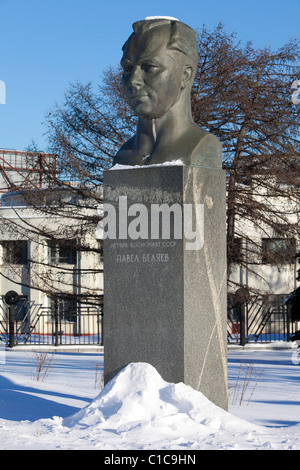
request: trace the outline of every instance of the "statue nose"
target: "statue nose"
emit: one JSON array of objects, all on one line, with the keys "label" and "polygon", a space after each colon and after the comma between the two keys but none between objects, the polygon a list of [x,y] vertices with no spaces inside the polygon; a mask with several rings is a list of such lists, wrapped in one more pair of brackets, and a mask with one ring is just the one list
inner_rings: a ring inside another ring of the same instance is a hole
[{"label": "statue nose", "polygon": [[142,71],[140,67],[138,66],[136,66],[132,71],[130,79],[130,85],[133,87],[138,87],[142,85],[143,84]]}]

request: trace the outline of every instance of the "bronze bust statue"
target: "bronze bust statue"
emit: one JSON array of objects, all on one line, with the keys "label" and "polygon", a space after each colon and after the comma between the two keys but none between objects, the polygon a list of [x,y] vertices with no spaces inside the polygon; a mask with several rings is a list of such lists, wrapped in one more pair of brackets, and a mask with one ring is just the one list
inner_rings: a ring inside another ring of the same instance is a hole
[{"label": "bronze bust statue", "polygon": [[123,56],[121,60],[123,71],[122,80],[125,92],[130,105],[138,117],[136,134],[121,147],[114,159],[114,164],[131,165],[148,165],[159,164],[169,161],[180,160],[187,165],[195,165],[207,167],[222,167],[222,148],[218,139],[212,134],[201,129],[193,120],[191,110],[191,89],[197,68],[198,58],[197,40],[195,31],[185,24],[177,20],[164,17],[154,17],[133,23],[133,32],[123,47]]}]

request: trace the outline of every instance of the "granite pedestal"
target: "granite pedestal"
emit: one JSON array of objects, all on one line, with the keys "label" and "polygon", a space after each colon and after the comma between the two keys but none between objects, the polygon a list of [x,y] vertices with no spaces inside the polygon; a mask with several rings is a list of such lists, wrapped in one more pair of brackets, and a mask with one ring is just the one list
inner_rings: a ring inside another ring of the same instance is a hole
[{"label": "granite pedestal", "polygon": [[[104,239],[104,378],[105,384],[128,364],[134,362],[151,363],[166,381],[175,383],[182,382],[202,392],[210,401],[227,410],[226,265],[225,173],[222,169],[205,168],[189,166],[150,166],[109,171],[104,176],[104,208],[114,208],[116,215],[115,224],[106,225],[108,212],[104,212],[104,231],[110,230],[110,238]],[[157,210],[170,208],[170,226],[166,225],[168,210],[157,219]],[[180,210],[182,214],[182,225],[180,229]]]}]

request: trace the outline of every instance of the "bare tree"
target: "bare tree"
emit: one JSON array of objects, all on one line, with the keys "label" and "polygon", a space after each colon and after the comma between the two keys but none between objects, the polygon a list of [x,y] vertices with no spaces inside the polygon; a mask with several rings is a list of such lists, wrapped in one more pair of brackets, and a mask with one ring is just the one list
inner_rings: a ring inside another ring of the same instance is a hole
[{"label": "bare tree", "polygon": [[[299,61],[300,55],[299,43],[293,40],[276,51],[267,48],[257,49],[250,43],[242,44],[220,24],[211,32],[203,26],[198,33],[199,63],[192,92],[192,111],[196,123],[218,136],[223,145],[223,163],[227,178],[227,217],[228,279],[230,280],[233,264],[237,261],[251,270],[261,259],[261,246],[253,240],[248,230],[250,226],[264,235],[266,239],[276,236],[288,240],[299,239],[299,224],[293,222],[299,215],[299,172],[300,150],[299,125],[300,108],[291,101],[291,85],[300,75]],[[58,215],[76,222],[68,224],[79,232],[70,239],[77,240],[77,250],[93,248],[85,246],[83,234],[87,234],[99,221],[98,207],[102,196],[97,190],[102,183],[103,171],[111,166],[113,157],[122,144],[135,132],[136,119],[126,101],[121,84],[121,69],[108,69],[103,75],[100,86],[95,90],[91,84],[74,83],[66,92],[64,102],[55,106],[45,121],[49,139],[49,152],[57,154],[56,191],[48,190],[46,203],[39,207],[46,215]],[[278,259],[273,250],[264,249],[264,256],[276,263],[282,262],[283,258],[290,259],[294,248],[291,243],[291,253],[278,250]],[[65,190],[74,192],[74,198],[62,198],[60,193]],[[241,253],[239,240],[247,244],[247,257]],[[32,191],[29,196],[31,204],[36,205],[36,199]],[[45,236],[53,240],[56,235],[48,232],[45,226]]]},{"label": "bare tree", "polygon": [[111,166],[112,160],[117,151],[134,130],[135,118],[126,105],[120,83],[120,68],[115,71],[108,69],[103,77],[103,82],[96,92],[94,91],[91,82],[86,85],[79,83],[72,84],[65,94],[65,100],[63,104],[55,107],[53,111],[48,115],[46,120],[51,151],[59,156],[58,163],[58,170],[61,180],[64,178],[78,180],[79,174],[81,185],[89,185],[99,184],[102,180],[103,171]]},{"label": "bare tree", "polygon": [[[253,255],[257,254],[259,247],[253,245],[253,241],[245,230],[248,221],[268,238],[274,232],[281,238],[299,238],[299,226],[291,222],[289,216],[299,212],[299,180],[300,144],[299,125],[300,107],[295,106],[291,100],[291,85],[299,74],[300,68],[295,66],[300,57],[299,43],[293,40],[273,53],[269,48],[255,49],[250,42],[244,48],[240,43],[235,41],[235,36],[226,34],[223,26],[219,25],[214,32],[210,32],[203,28],[199,35],[199,69],[195,80],[193,94],[193,110],[195,121],[219,137],[223,145],[224,168],[227,172],[227,221],[228,277],[238,254],[236,240],[240,238],[247,240],[252,247]],[[240,256],[239,262],[251,264],[250,257],[247,261]],[[289,207],[281,205],[282,200],[288,201]]]}]

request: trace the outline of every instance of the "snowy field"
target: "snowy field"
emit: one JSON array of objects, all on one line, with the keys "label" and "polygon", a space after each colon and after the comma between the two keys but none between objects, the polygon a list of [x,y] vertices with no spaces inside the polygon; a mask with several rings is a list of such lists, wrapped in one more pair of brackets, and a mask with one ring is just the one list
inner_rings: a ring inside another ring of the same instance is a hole
[{"label": "snowy field", "polygon": [[241,350],[233,349],[228,350],[229,411],[225,412],[211,403],[200,393],[183,384],[171,384],[164,381],[152,366],[141,363],[131,364],[125,369],[101,391],[103,363],[103,353],[87,353],[57,352],[43,355],[25,350],[0,351],[0,450],[45,450],[50,449],[75,450],[167,450],[192,452],[199,450],[300,450],[300,360],[297,349],[268,349],[258,348]]}]

